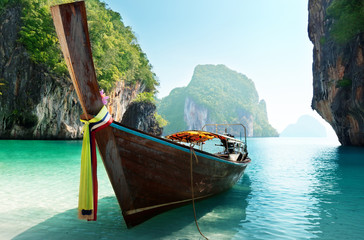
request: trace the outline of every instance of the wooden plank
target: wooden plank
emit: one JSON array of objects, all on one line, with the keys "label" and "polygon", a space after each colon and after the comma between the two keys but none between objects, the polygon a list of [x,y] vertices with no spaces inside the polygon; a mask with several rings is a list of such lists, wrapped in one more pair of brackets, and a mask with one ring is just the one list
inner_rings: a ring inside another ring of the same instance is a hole
[{"label": "wooden plank", "polygon": [[[138,208],[146,206],[153,205],[182,200],[191,197],[190,172],[190,154],[172,148],[167,150],[166,153],[160,154],[161,150],[158,148],[171,148],[162,145],[150,140],[144,139],[143,141],[139,140],[137,136],[124,132],[119,132],[117,140],[120,154],[123,158],[123,162],[126,176],[128,180],[129,188],[133,190],[133,194],[134,207]],[[195,163],[195,158],[193,168],[195,197],[214,194],[229,189],[240,177],[246,166],[239,166],[213,161],[199,156],[199,164]],[[223,171],[223,176],[220,175]]]},{"label": "wooden plank", "polygon": [[[74,2],[76,3],[65,4],[51,7],[51,11],[54,23],[61,47],[63,53],[65,58],[68,69],[84,113],[95,115],[100,111],[103,106],[99,92],[99,87],[96,78],[95,69],[93,63],[87,23],[86,11],[84,2]],[[126,183],[121,161],[115,142],[112,129],[108,127],[103,130],[96,133],[96,141],[106,169],[115,193],[121,207],[132,208],[132,203]]]}]

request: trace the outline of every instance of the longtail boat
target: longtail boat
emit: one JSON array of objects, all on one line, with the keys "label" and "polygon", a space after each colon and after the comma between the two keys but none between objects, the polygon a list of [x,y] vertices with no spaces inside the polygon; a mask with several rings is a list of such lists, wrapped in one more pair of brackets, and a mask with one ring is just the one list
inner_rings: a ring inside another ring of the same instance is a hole
[{"label": "longtail boat", "polygon": [[[106,170],[121,209],[127,227],[135,226],[163,212],[225,191],[232,187],[242,176],[250,160],[247,156],[246,142],[235,139],[226,135],[199,131],[187,134],[189,137],[178,139],[182,135],[177,133],[166,138],[159,137],[119,124],[106,115],[101,117],[99,121],[87,118],[87,116],[97,116],[106,109],[104,106],[100,95],[93,62],[87,23],[86,11],[84,1],[50,7],[61,48],[72,80],[81,105],[91,130],[102,122],[108,122],[102,130],[92,133],[95,139]],[[221,145],[226,146],[224,151],[216,154],[212,154],[202,150],[191,148],[193,146],[179,142],[196,143],[198,144],[212,138],[220,139]],[[82,214],[89,214],[86,210],[82,210]],[[97,185],[94,179],[93,185]]]}]

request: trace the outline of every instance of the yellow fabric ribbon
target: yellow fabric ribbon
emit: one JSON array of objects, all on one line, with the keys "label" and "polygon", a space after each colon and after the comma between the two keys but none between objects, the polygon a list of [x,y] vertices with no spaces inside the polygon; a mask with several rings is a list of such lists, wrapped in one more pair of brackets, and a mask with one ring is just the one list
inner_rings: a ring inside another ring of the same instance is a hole
[{"label": "yellow fabric ribbon", "polygon": [[97,206],[97,196],[96,161],[97,163],[96,154],[96,144],[94,138],[94,132],[103,128],[111,124],[112,120],[111,116],[108,112],[106,107],[104,106],[96,116],[90,120],[81,120],[81,122],[85,123],[82,130],[83,132],[83,140],[81,156],[80,186],[79,189],[78,215],[80,219],[92,220],[96,220]]},{"label": "yellow fabric ribbon", "polygon": [[84,120],[80,120],[85,123],[82,130],[83,132],[83,140],[81,156],[81,168],[80,175],[79,198],[78,206],[79,214],[79,219],[93,219],[93,214],[83,214],[81,210],[88,211],[93,211],[93,193],[92,172],[91,151],[90,140],[90,136],[89,125],[92,120],[91,118],[90,122]]}]

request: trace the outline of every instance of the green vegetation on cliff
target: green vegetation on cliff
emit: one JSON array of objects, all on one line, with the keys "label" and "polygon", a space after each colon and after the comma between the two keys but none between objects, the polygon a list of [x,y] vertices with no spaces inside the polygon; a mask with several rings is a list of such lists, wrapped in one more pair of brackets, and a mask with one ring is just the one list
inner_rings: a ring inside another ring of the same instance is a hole
[{"label": "green vegetation on cliff", "polygon": [[331,33],[333,37],[337,42],[341,43],[345,43],[354,38],[358,34],[364,32],[364,0],[333,0],[329,7],[327,9],[327,13],[328,17],[333,19],[332,27],[331,29]]},{"label": "green vegetation on cliff", "polygon": [[168,123],[164,128],[163,132],[164,136],[177,131],[186,130],[188,126],[184,120],[184,107],[187,94],[185,86],[182,88],[176,88],[171,91],[169,95],[162,99],[157,105],[157,111]]},{"label": "green vegetation on cliff", "polygon": [[[0,86],[6,85],[4,83],[0,82]],[[0,90],[0,95],[2,95],[2,92]]]},{"label": "green vegetation on cliff", "polygon": [[[87,0],[86,4],[91,42],[97,77],[101,88],[107,91],[111,90],[117,81],[125,81],[131,85],[140,82],[145,85],[147,92],[154,92],[158,82],[155,75],[152,71],[152,67],[145,54],[141,49],[130,27],[124,26],[120,14],[107,8],[106,4],[98,0]],[[67,69],[60,49],[50,13],[50,6],[63,3],[74,2],[69,0],[2,0],[0,6],[0,14],[6,7],[15,6],[22,6],[22,24],[19,41],[24,45],[29,53],[31,58],[34,62],[47,65],[50,71],[59,75],[67,73]]]},{"label": "green vegetation on cliff", "polygon": [[267,118],[266,105],[264,100],[259,101],[259,97],[252,80],[241,74],[230,69],[223,65],[200,65],[195,68],[193,76],[191,81],[187,87],[173,89],[169,95],[161,100],[158,107],[158,113],[168,121],[168,125],[164,128],[164,134],[168,134],[177,131],[186,129],[188,125],[185,118],[186,99],[192,100],[200,109],[207,109],[207,114],[206,123],[238,123],[242,122],[246,125],[249,125],[249,121],[252,121],[254,130],[253,136],[278,136],[277,132],[269,123]]}]

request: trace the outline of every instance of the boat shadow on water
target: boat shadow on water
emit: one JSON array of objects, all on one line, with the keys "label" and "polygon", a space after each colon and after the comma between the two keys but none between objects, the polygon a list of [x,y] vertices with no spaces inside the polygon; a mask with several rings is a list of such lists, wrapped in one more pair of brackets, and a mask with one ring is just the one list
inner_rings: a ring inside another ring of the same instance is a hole
[{"label": "boat shadow on water", "polygon": [[[77,208],[71,209],[56,215],[36,225],[13,238],[14,240],[27,239],[130,239],[197,239],[202,238],[199,233],[195,225],[192,204],[181,207],[159,215],[140,225],[130,229],[127,228],[122,216],[116,197],[105,197],[99,200],[98,220],[88,222],[77,219]],[[244,175],[236,185],[232,189],[208,199],[196,202],[196,213],[199,226],[204,235],[212,239],[231,239],[237,233],[240,222],[246,220],[246,209],[248,205],[248,197],[251,191],[250,184],[250,180],[248,175]]]}]

